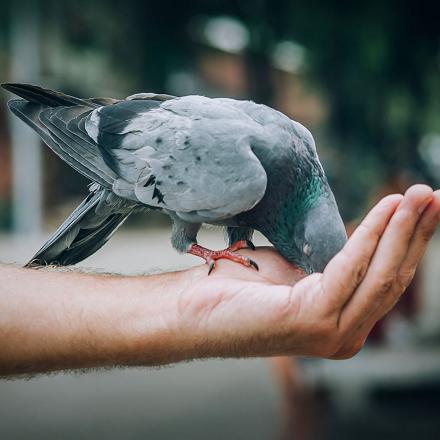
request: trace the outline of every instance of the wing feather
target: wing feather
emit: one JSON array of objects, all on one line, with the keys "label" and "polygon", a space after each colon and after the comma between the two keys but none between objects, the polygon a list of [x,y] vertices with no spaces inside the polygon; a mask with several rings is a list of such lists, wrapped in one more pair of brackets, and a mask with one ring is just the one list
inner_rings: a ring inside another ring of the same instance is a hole
[{"label": "wing feather", "polygon": [[100,155],[97,156],[95,152],[82,143],[78,142],[68,130],[64,123],[56,115],[60,108],[50,108],[45,110],[40,113],[39,118],[45,127],[49,130],[51,137],[56,143],[61,151],[63,159],[80,172],[100,184],[107,187],[112,185],[116,176],[109,167],[105,165]]},{"label": "wing feather", "polygon": [[[230,217],[252,208],[263,196],[268,182],[264,168],[252,151],[252,137],[262,130],[261,126],[246,115],[241,118],[238,109],[213,103],[213,113],[209,114],[209,99],[200,97],[188,97],[194,102],[183,105],[185,111],[181,111],[183,98],[161,102],[128,101],[95,110],[87,116],[84,126],[89,136],[95,137],[98,144],[113,161],[113,167],[123,180],[114,184],[113,190],[123,197],[130,194],[146,205],[175,212],[186,219],[191,218],[195,221],[207,221]],[[126,182],[132,183],[132,193]],[[175,109],[172,102],[180,102]],[[198,102],[202,103],[198,112]]]}]

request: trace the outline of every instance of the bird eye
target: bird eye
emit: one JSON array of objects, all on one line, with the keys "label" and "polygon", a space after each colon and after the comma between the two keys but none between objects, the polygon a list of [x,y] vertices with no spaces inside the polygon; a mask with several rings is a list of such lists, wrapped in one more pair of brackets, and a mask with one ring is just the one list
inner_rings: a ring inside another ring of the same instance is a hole
[{"label": "bird eye", "polygon": [[303,252],[306,256],[310,256],[312,252],[312,249],[310,244],[306,243],[305,243],[303,247]]}]

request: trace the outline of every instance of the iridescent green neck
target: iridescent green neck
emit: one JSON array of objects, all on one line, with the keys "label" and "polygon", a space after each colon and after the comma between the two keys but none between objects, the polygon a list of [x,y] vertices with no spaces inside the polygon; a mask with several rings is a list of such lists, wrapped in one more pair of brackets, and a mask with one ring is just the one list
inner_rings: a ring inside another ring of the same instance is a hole
[{"label": "iridescent green neck", "polygon": [[289,211],[286,213],[291,220],[303,217],[308,210],[315,205],[322,195],[326,194],[326,182],[322,175],[313,174],[310,178],[308,184],[299,186],[299,189],[295,191],[294,197],[290,198],[284,207]]},{"label": "iridescent green neck", "polygon": [[280,202],[279,208],[276,209],[271,220],[265,223],[261,231],[286,259],[300,266],[303,258],[302,247],[297,245],[294,237],[303,237],[307,213],[319,203],[328,192],[328,187],[325,177],[318,175],[312,175],[306,185],[305,183]]},{"label": "iridescent green neck", "polygon": [[314,175],[309,177],[308,181],[304,182],[300,185],[296,186],[294,190],[289,192],[286,191],[272,206],[271,210],[265,212],[264,218],[263,233],[281,240],[277,245],[281,247],[288,242],[285,238],[295,236],[294,230],[304,224],[304,218],[309,210],[314,207],[326,192],[326,181],[320,175]]}]

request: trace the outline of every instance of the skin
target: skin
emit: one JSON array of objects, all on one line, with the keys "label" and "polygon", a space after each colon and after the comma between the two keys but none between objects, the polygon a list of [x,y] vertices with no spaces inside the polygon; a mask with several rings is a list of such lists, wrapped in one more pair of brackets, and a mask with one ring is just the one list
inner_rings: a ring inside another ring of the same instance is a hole
[{"label": "skin", "polygon": [[215,271],[208,277],[206,264],[183,271],[157,275],[131,277],[37,270],[0,266],[0,374],[4,376],[42,373],[59,370],[101,367],[140,365],[153,366],[198,358],[288,355],[301,355],[337,359],[351,358],[360,350],[374,324],[394,306],[413,277],[416,268],[438,223],[440,214],[440,194],[423,185],[410,187],[405,196],[392,195],[385,198],[374,207],[351,237],[343,250],[332,259],[324,271],[307,276],[286,261],[272,248],[239,251],[255,259],[260,268],[259,273],[225,260],[219,260]]}]

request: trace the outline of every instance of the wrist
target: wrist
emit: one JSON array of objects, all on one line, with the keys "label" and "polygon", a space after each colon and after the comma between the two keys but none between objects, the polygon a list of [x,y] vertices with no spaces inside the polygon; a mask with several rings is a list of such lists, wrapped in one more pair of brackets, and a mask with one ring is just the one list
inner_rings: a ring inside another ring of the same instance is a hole
[{"label": "wrist", "polygon": [[230,307],[229,300],[233,303],[235,294],[241,287],[241,281],[234,280],[233,284],[228,279],[214,275],[208,275],[207,265],[201,265],[180,273],[182,277],[175,310],[174,331],[174,336],[180,350],[180,360],[199,359],[214,357],[224,357],[237,356],[247,351],[241,344],[247,337],[240,338],[241,324],[243,316],[241,308]]},{"label": "wrist", "polygon": [[187,325],[181,312],[182,302],[182,297],[196,285],[200,279],[206,276],[206,270],[202,267],[195,267],[187,270],[150,276],[128,277],[114,277],[109,280],[110,285],[108,290],[116,293],[118,297],[109,313],[118,327],[112,329],[111,334],[120,336],[118,342],[113,341],[110,346],[117,347],[118,363],[126,365],[156,365],[172,363],[193,358],[195,354],[193,347],[191,326]]}]

